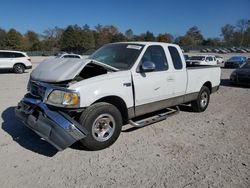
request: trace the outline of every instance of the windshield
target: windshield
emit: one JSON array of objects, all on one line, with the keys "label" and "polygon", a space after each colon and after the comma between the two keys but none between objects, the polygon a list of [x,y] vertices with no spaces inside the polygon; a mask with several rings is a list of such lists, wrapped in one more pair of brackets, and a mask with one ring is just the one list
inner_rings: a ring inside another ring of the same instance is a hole
[{"label": "windshield", "polygon": [[248,61],[248,62],[244,64],[241,68],[246,69],[250,69],[250,61]]},{"label": "windshield", "polygon": [[205,60],[205,56],[191,56],[193,57],[189,58],[189,60],[203,60],[201,61]]},{"label": "windshield", "polygon": [[119,69],[123,70],[127,70],[131,68],[135,62],[138,57],[144,46],[143,45],[124,43],[118,43],[116,44],[109,44],[102,47],[89,57],[89,59],[93,59],[100,62],[116,68]]}]

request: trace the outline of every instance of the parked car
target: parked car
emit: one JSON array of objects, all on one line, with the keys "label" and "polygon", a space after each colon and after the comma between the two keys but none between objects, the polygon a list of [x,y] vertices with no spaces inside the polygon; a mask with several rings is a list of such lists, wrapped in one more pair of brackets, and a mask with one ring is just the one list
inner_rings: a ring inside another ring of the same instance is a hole
[{"label": "parked car", "polygon": [[16,73],[22,73],[26,70],[24,69],[31,69],[32,67],[31,61],[30,57],[24,52],[18,51],[16,51],[0,50],[0,69],[10,70]]},{"label": "parked car", "polygon": [[73,54],[69,53],[71,54],[65,53],[61,54],[60,54],[55,57],[58,58],[71,58],[82,59],[82,56],[78,54],[75,54],[71,53]]},{"label": "parked car", "polygon": [[212,49],[212,52],[217,53],[219,53],[219,49]]},{"label": "parked car", "polygon": [[245,48],[244,50],[248,52],[250,52],[250,48]]},{"label": "parked car", "polygon": [[219,51],[219,53],[224,54],[229,53],[224,49],[220,49],[222,48],[218,49]]},{"label": "parked car", "polygon": [[217,61],[215,57],[216,56],[210,55],[198,55],[190,57],[187,61],[186,61],[188,65],[217,65]]},{"label": "parked car", "polygon": [[246,62],[247,58],[244,56],[233,56],[225,62],[224,67],[227,68],[238,68],[243,64]]},{"label": "parked car", "polygon": [[[119,136],[123,125],[129,123],[135,127],[140,127],[165,119],[169,114],[159,114],[159,110],[185,103],[190,103],[194,110],[198,112],[204,112],[208,106],[211,94],[219,89],[221,70],[218,66],[187,68],[181,49],[178,45],[165,43],[151,42],[125,42],[118,43],[108,44],[99,49],[87,59],[71,59],[63,60],[59,58],[55,59],[48,59],[41,63],[32,71],[29,82],[28,93],[21,101],[15,111],[17,117],[27,126],[33,130],[55,147],[60,150],[64,149],[77,141],[81,143],[90,150],[97,150],[105,148],[109,146],[115,142]],[[157,111],[159,115],[144,119],[143,120],[142,115],[149,114]],[[178,113],[178,106],[176,110]]]},{"label": "parked car", "polygon": [[207,53],[208,52],[212,52],[213,51],[209,48],[206,48]]},{"label": "parked car", "polygon": [[235,53],[237,50],[233,47],[233,48],[228,49],[233,53]]},{"label": "parked car", "polygon": [[205,52],[203,53],[209,52],[205,49],[201,49],[200,52]]},{"label": "parked car", "polygon": [[187,60],[189,59],[189,56],[186,54],[184,54],[184,59]]},{"label": "parked car", "polygon": [[246,53],[246,51],[245,50],[241,48],[237,48],[236,51],[238,53]]},{"label": "parked car", "polygon": [[230,80],[233,84],[246,85],[250,85],[250,60],[248,61],[239,68],[232,72],[231,77],[230,75]]},{"label": "parked car", "polygon": [[217,62],[217,64],[223,63],[224,62],[224,58],[221,56],[216,55],[215,57]]}]

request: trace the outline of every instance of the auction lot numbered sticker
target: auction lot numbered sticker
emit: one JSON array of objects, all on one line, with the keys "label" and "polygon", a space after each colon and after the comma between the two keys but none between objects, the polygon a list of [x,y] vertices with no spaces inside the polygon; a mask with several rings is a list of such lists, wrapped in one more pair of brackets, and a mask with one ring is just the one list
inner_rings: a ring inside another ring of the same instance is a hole
[{"label": "auction lot numbered sticker", "polygon": [[135,45],[128,45],[127,48],[132,49],[140,50],[142,47],[143,46]]}]

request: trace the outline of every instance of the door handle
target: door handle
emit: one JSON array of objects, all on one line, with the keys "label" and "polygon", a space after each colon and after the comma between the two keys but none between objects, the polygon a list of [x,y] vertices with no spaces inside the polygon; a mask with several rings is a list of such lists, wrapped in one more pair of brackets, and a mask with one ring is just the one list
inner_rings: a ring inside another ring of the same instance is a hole
[{"label": "door handle", "polygon": [[169,77],[168,76],[167,81],[174,81],[174,78],[173,77]]}]

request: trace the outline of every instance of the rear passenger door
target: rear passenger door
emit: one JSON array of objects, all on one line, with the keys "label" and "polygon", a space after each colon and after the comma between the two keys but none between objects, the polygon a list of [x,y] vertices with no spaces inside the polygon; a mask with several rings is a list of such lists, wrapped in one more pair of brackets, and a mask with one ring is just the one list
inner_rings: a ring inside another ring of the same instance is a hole
[{"label": "rear passenger door", "polygon": [[184,95],[186,93],[187,81],[187,75],[186,66],[183,65],[183,62],[185,62],[184,58],[179,54],[183,54],[182,53],[179,49],[174,46],[168,46],[168,48],[172,61],[174,72],[174,79],[173,77],[174,83],[174,96],[176,97]]}]

